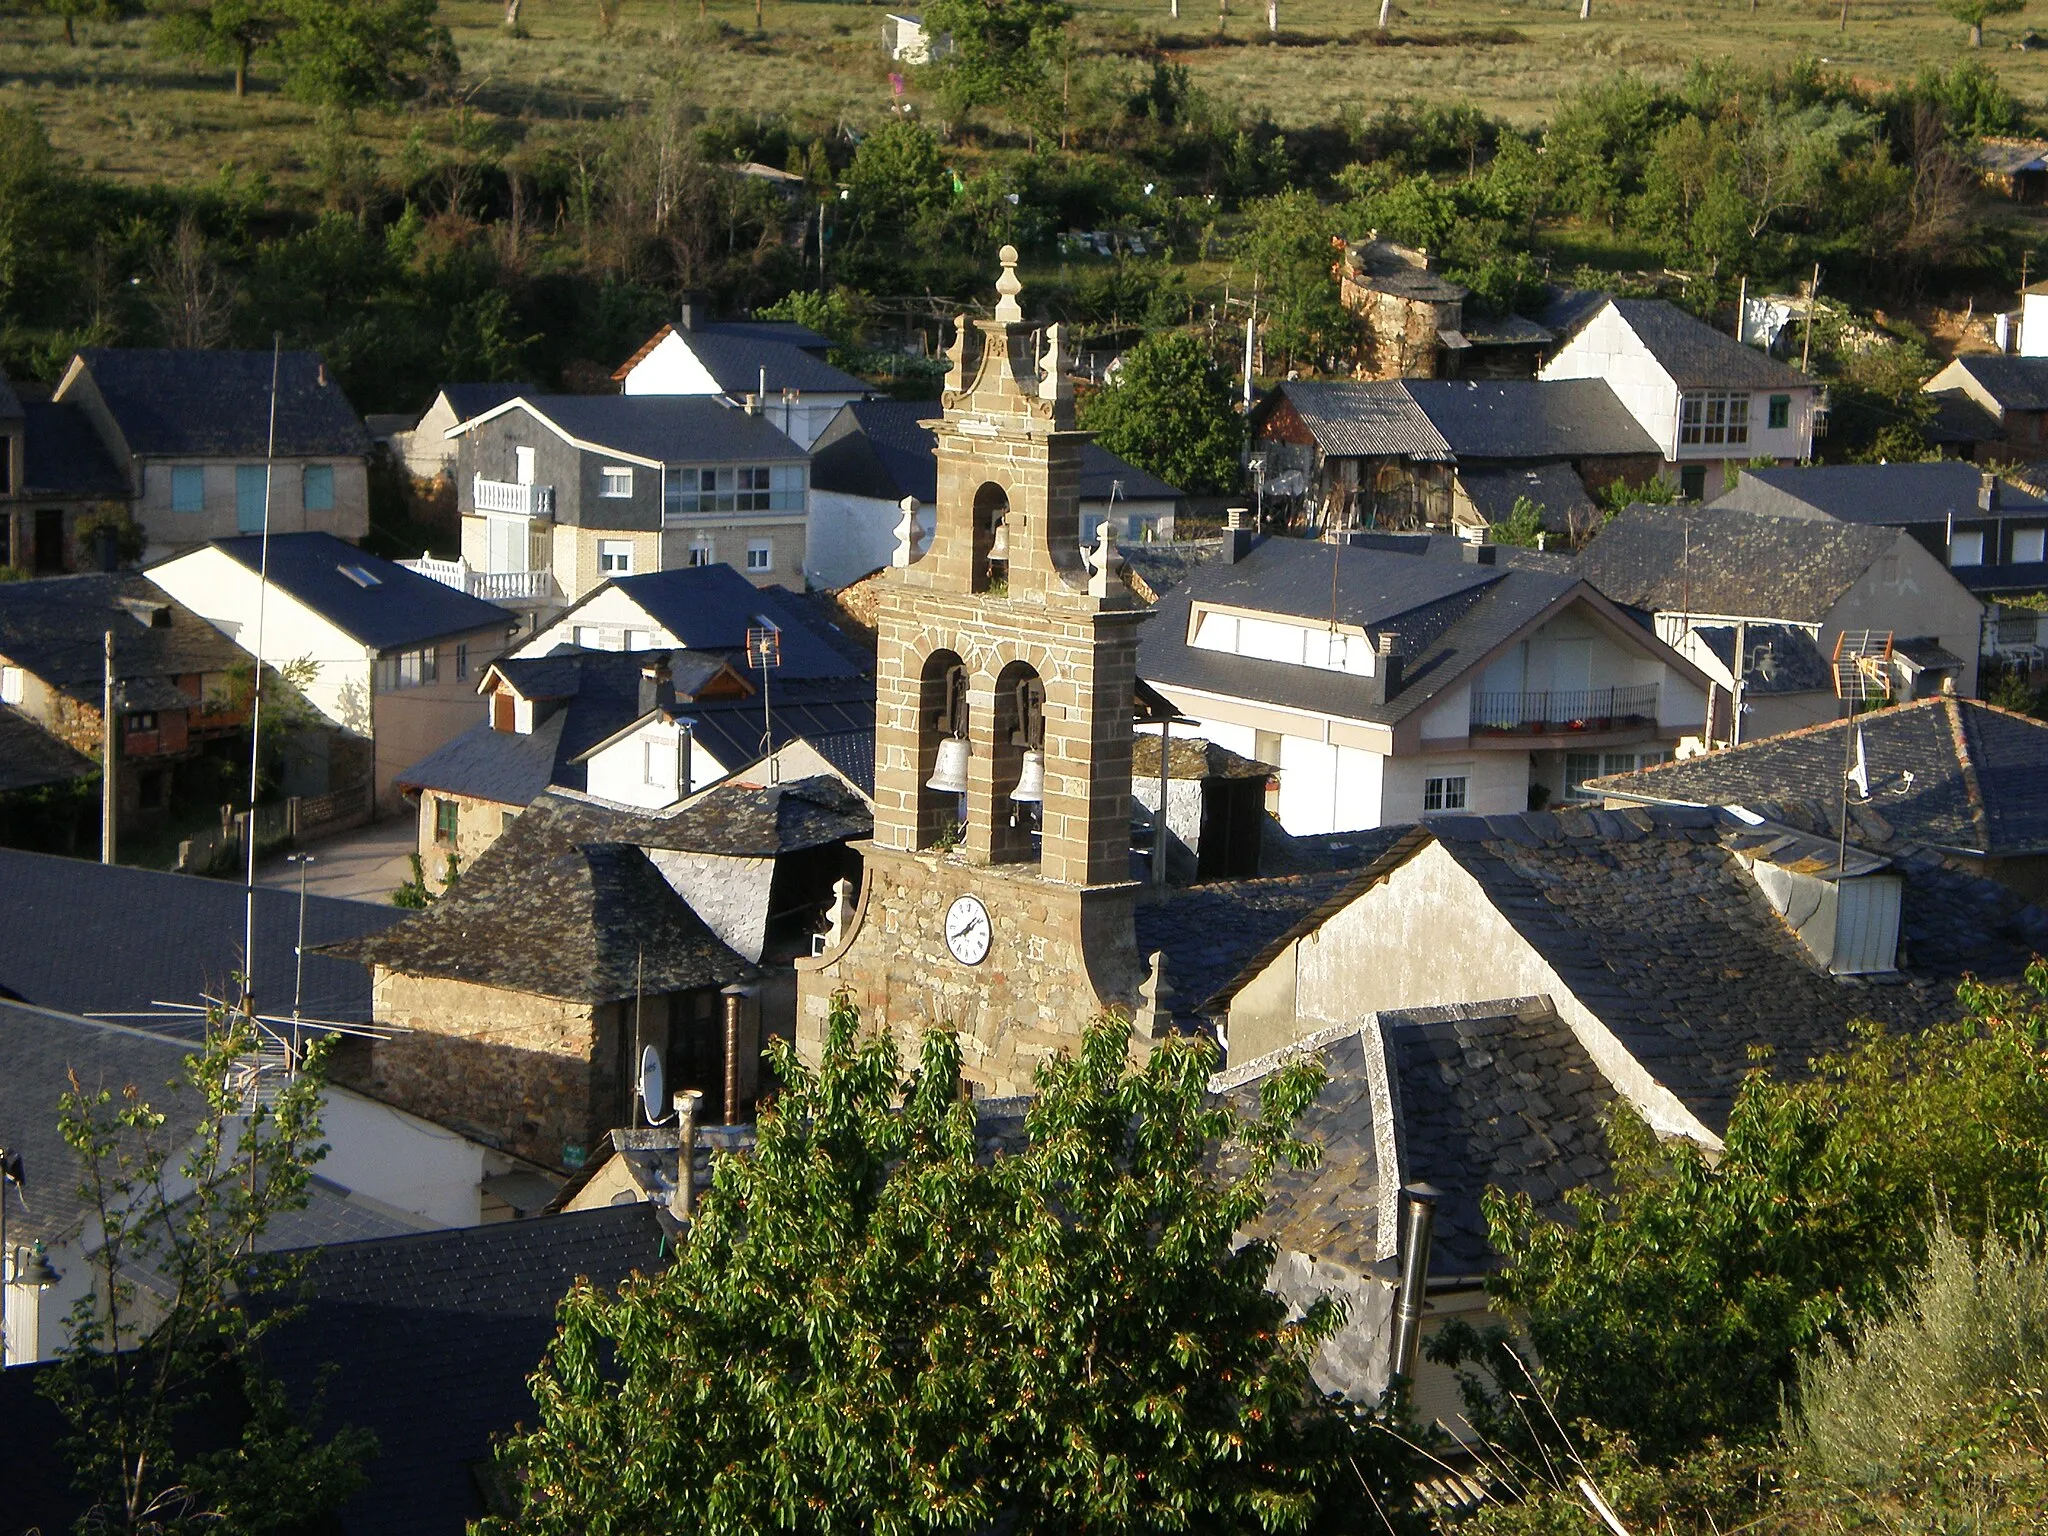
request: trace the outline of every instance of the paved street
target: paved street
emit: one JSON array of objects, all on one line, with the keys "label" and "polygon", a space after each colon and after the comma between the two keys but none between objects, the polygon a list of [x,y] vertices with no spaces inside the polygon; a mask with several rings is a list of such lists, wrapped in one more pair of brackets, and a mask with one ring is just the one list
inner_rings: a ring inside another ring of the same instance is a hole
[{"label": "paved street", "polygon": [[[410,816],[388,816],[378,822],[307,846],[314,859],[307,873],[306,887],[308,894],[386,903],[392,891],[411,877],[408,855],[416,848],[417,822]],[[280,855],[259,865],[258,882],[268,885],[297,888],[299,869]]]}]

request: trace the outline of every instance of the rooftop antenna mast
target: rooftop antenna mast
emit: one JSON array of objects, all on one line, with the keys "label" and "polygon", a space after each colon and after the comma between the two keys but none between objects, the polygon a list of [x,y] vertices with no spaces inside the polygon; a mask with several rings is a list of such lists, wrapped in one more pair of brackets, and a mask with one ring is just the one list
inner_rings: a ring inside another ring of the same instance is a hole
[{"label": "rooftop antenna mast", "polygon": [[256,1011],[255,980],[253,974],[256,950],[254,940],[257,845],[258,841],[257,800],[259,790],[264,648],[268,578],[268,567],[279,375],[281,364],[281,332],[274,332],[265,469],[265,487],[260,547],[258,604],[254,651],[250,753],[249,806],[245,835],[245,931],[242,1009],[253,1022]]},{"label": "rooftop antenna mast", "polygon": [[1846,872],[1846,841],[1849,815],[1849,787],[1855,766],[1858,731],[1856,719],[1862,705],[1872,699],[1889,700],[1892,690],[1893,633],[1865,630],[1838,634],[1832,660],[1836,693],[1849,706],[1845,722],[1845,746],[1840,788],[1840,826],[1838,832],[1837,877]]},{"label": "rooftop antenna mast", "polygon": [[770,689],[770,672],[780,664],[780,633],[777,627],[764,619],[761,625],[750,627],[747,633],[748,662],[761,669],[764,731],[761,746],[762,757],[767,761],[770,784],[779,783],[779,768],[774,759]]}]

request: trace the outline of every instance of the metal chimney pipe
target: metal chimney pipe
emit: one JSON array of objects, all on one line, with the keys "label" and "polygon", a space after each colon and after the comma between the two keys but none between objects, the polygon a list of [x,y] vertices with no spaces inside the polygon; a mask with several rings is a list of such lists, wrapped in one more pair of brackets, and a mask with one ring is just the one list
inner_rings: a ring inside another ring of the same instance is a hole
[{"label": "metal chimney pipe", "polygon": [[1426,1292],[1435,1210],[1442,1193],[1427,1183],[1417,1182],[1404,1187],[1405,1200],[1400,1248],[1401,1275],[1394,1308],[1394,1337],[1392,1362],[1394,1374],[1412,1382],[1426,1300]]},{"label": "metal chimney pipe", "polygon": [[689,1089],[675,1093],[673,1102],[678,1122],[678,1174],[675,1188],[670,1197],[670,1213],[679,1221],[691,1220],[694,1204],[694,1156],[696,1147],[698,1115],[704,1095],[700,1089]]},{"label": "metal chimney pipe", "polygon": [[738,983],[723,989],[725,1045],[724,1056],[724,1124],[733,1125],[742,1123],[739,1099],[740,1067],[739,1051],[745,1025],[744,1009],[752,990]]}]

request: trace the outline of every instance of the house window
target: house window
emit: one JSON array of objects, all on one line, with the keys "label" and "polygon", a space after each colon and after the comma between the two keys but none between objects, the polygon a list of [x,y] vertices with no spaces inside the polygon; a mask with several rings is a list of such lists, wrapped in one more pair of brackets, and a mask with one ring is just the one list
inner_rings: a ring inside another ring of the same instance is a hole
[{"label": "house window", "polygon": [[2018,564],[2039,563],[2048,558],[2048,531],[2041,528],[2024,528],[2013,531],[2011,561]]},{"label": "house window", "polygon": [[1599,753],[1581,752],[1567,752],[1564,758],[1564,782],[1565,798],[1575,800],[1597,798],[1583,787],[1586,780],[1601,776],[1601,757]]},{"label": "house window", "polygon": [[1767,427],[1773,430],[1783,430],[1789,428],[1789,420],[1791,399],[1789,395],[1775,394],[1769,397],[1767,411]]},{"label": "house window", "polygon": [[434,840],[437,845],[452,846],[458,841],[459,807],[456,801],[437,797],[435,803],[435,817]]},{"label": "house window", "polygon": [[239,532],[252,533],[261,532],[264,526],[269,479],[268,469],[263,465],[239,465],[235,471],[237,527]]},{"label": "house window", "polygon": [[609,498],[629,498],[633,493],[633,473],[631,467],[606,465],[601,470],[602,483],[601,496]]},{"label": "house window", "polygon": [[466,678],[469,674],[468,647],[466,642],[458,642],[455,649],[455,676],[458,680]]},{"label": "house window", "polygon": [[1698,464],[1680,466],[1680,493],[1683,498],[1690,501],[1700,501],[1704,498],[1706,466]]},{"label": "house window", "polygon": [[624,649],[628,651],[648,650],[652,647],[652,632],[638,629],[626,629],[623,634]]},{"label": "house window", "polygon": [[579,649],[602,649],[602,632],[597,626],[576,625],[573,629],[573,639],[575,647]]},{"label": "house window", "polygon": [[643,740],[643,777],[647,786],[666,788],[673,784],[675,753],[673,746],[669,743],[656,740]]},{"label": "house window", "polygon": [[134,712],[126,715],[124,721],[124,729],[130,733],[146,733],[158,731],[159,721],[156,712]]},{"label": "house window", "polygon": [[400,690],[424,686],[438,681],[438,654],[434,647],[423,647],[385,656],[379,661],[380,685],[387,690]]},{"label": "house window", "polygon": [[0,703],[19,705],[24,701],[24,670],[15,666],[0,667]]},{"label": "house window", "polygon": [[306,511],[331,512],[334,508],[334,468],[327,465],[307,465],[303,472],[303,504]]},{"label": "house window", "polygon": [[1425,815],[1444,812],[1461,812],[1468,808],[1468,776],[1462,773],[1430,776],[1425,779],[1423,811]]},{"label": "house window", "polygon": [[514,446],[515,482],[521,486],[534,484],[536,471],[535,450],[532,446]]},{"label": "house window", "polygon": [[771,571],[773,563],[773,547],[771,541],[750,541],[747,549],[746,564],[748,571]]},{"label": "house window", "polygon": [[1750,399],[1748,393],[1723,391],[1695,391],[1682,395],[1680,441],[1682,445],[1739,445],[1748,443]]},{"label": "house window", "polygon": [[177,513],[198,513],[204,511],[204,469],[197,466],[175,466],[171,472],[171,510]]},{"label": "house window", "polygon": [[1960,531],[1953,534],[1949,549],[1949,563],[1951,567],[1970,567],[1981,566],[1984,562],[1984,534],[1980,531]]},{"label": "house window", "polygon": [[667,510],[671,515],[742,511],[803,511],[805,502],[806,472],[803,464],[714,468],[690,466],[673,469],[667,477]]},{"label": "house window", "polygon": [[706,567],[713,563],[713,548],[707,544],[693,544],[688,551],[688,564],[692,567]]},{"label": "house window", "polygon": [[629,540],[600,540],[598,546],[599,570],[604,575],[626,575],[632,572],[633,543]]}]

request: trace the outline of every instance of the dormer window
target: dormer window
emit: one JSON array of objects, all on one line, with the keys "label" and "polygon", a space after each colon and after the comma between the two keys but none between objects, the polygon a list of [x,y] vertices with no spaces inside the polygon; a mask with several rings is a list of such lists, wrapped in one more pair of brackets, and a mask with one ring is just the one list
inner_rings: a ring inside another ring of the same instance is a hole
[{"label": "dormer window", "polygon": [[1197,608],[1193,618],[1194,630],[1189,642],[1193,648],[1367,677],[1376,675],[1376,652],[1371,638],[1362,632],[1318,624],[1227,613]]}]

